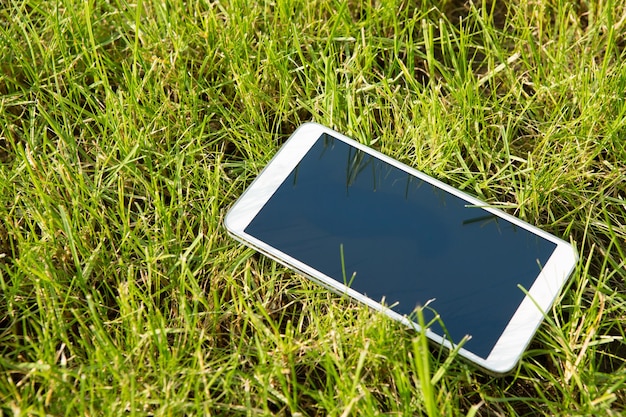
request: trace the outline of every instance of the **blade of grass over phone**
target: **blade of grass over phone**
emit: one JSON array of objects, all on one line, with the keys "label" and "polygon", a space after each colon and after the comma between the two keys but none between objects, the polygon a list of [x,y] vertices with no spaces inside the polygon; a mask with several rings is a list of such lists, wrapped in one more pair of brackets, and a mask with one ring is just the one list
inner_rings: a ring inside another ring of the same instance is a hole
[{"label": "blade of grass over phone", "polygon": [[[10,0],[0,6],[0,375],[0,414],[15,415],[507,415],[623,415],[626,407],[626,268],[626,123],[625,6],[619,2],[467,2],[249,1],[213,2],[194,0],[124,2]],[[296,127],[306,121],[317,121],[571,242],[580,250],[579,265],[517,368],[505,378],[494,378],[421,342],[423,337],[380,314],[334,295],[232,240],[223,229],[223,215]]]}]

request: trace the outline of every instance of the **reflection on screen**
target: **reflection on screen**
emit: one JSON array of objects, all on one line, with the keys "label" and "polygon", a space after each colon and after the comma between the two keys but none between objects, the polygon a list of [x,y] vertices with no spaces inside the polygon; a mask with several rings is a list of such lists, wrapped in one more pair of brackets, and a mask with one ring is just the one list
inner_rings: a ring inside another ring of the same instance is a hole
[{"label": "reflection on screen", "polygon": [[[382,300],[396,312],[409,316],[426,303],[440,315],[450,338],[457,344],[466,335],[472,335],[464,347],[485,359],[524,297],[518,285],[528,289],[555,249],[555,244],[494,215],[347,144],[324,133],[244,231],[343,284],[350,280],[350,287],[378,302]],[[443,329],[436,325],[430,329],[445,337]],[[425,311],[427,321],[434,314]]]}]

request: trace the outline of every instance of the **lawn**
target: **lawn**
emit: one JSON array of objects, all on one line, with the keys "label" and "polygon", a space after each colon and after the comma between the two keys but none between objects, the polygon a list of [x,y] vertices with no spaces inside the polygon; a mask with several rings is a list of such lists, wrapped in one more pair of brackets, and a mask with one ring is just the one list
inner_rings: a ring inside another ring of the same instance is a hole
[{"label": "lawn", "polygon": [[[617,1],[347,1],[244,1],[6,0],[0,3],[0,415],[334,415],[453,415],[486,416],[535,415],[623,415],[626,406],[626,6]],[[579,264],[515,371],[504,378],[493,377],[426,343],[425,338],[380,314],[326,291],[230,238],[223,227],[224,214],[297,126],[308,120],[324,124],[573,243],[581,256]]]}]

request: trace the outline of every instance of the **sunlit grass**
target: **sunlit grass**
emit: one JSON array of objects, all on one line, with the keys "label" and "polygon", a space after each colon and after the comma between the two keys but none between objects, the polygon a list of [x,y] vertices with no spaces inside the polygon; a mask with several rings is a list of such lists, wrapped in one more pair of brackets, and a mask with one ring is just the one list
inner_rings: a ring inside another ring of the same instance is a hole
[{"label": "sunlit grass", "polygon": [[[11,415],[432,415],[621,415],[626,405],[625,285],[626,223],[626,69],[624,62],[626,9],[616,2],[535,2],[521,5],[419,2],[209,2],[205,1],[123,2],[12,0],[0,5],[0,413]],[[229,238],[222,225],[224,213],[300,123],[312,120],[333,128],[574,243],[580,254],[579,266],[518,367],[506,378],[493,378],[435,348],[425,349],[424,338],[379,314],[329,293]]]}]

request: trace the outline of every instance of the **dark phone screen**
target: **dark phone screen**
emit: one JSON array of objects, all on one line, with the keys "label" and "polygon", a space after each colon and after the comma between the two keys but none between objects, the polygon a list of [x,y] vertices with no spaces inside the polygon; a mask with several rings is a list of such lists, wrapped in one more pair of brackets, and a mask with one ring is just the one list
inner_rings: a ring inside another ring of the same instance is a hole
[{"label": "dark phone screen", "polygon": [[[439,313],[451,342],[459,343],[466,334],[472,337],[463,347],[483,358],[487,357],[523,299],[525,295],[518,285],[528,290],[556,247],[554,243],[498,217],[414,176],[327,134],[323,134],[246,228],[245,232],[378,302],[382,300],[395,311],[410,318],[417,308],[431,300],[424,312],[427,321]],[[436,323],[430,329],[443,337],[447,333]]]}]

